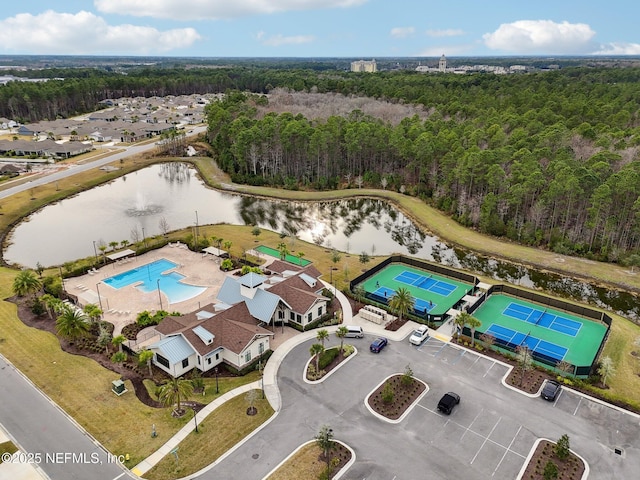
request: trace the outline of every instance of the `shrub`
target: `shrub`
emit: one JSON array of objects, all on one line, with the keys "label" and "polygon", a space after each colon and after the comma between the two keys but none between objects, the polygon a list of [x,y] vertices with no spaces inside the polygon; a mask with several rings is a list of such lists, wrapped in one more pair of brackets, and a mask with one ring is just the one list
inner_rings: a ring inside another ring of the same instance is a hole
[{"label": "shrub", "polygon": [[558,458],[562,460],[566,459],[570,453],[570,449],[569,438],[567,434],[563,434],[557,442],[555,446],[555,453]]},{"label": "shrub", "polygon": [[387,381],[384,386],[382,391],[381,394],[382,399],[385,404],[392,404],[394,401],[395,394],[390,382]]},{"label": "shrub", "polygon": [[339,348],[331,348],[326,350],[321,354],[318,365],[321,370],[327,367],[337,356],[339,352]]},{"label": "shrub", "polygon": [[114,353],[111,357],[111,361],[114,363],[122,363],[127,361],[127,354],[124,352],[119,351]]},{"label": "shrub", "polygon": [[558,478],[558,468],[555,463],[549,460],[545,466],[543,474],[543,476],[545,480],[553,480]]},{"label": "shrub", "polygon": [[348,344],[344,344],[343,349],[343,356],[346,357],[350,356],[351,355],[355,352],[355,347],[352,345]]}]

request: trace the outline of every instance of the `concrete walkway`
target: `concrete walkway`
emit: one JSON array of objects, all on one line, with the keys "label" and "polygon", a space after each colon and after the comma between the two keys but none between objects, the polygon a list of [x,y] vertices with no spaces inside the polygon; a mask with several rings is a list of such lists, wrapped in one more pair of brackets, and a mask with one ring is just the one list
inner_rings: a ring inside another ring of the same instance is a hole
[{"label": "concrete walkway", "polygon": [[[263,381],[265,396],[277,415],[281,408],[281,400],[280,393],[277,383],[277,373],[280,366],[285,357],[293,348],[302,343],[315,338],[318,330],[310,330],[296,335],[286,340],[274,350],[263,371]],[[409,320],[402,328],[394,332],[385,330],[383,325],[378,325],[353,314],[349,301],[345,295],[327,282],[323,282],[326,288],[332,290],[340,304],[343,314],[342,325],[360,325],[366,334],[382,336],[394,341],[403,341],[413,330],[417,324]],[[189,422],[159,449],[132,469],[132,473],[142,476],[175,448],[196,428],[194,422]],[[205,419],[210,413],[229,400],[252,389],[261,389],[260,380],[249,384],[244,385],[226,393],[210,403],[199,412],[197,416],[198,423]],[[334,333],[340,325],[335,325],[326,328],[330,334]],[[239,447],[246,439],[237,444],[235,448]]]}]

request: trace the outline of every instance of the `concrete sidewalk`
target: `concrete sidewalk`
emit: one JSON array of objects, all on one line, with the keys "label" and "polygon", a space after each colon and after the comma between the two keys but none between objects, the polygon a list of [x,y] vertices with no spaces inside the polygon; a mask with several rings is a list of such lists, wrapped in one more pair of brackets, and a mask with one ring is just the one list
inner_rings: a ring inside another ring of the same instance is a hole
[{"label": "concrete sidewalk", "polygon": [[[277,415],[281,408],[281,400],[280,393],[277,383],[277,372],[286,355],[296,346],[309,340],[316,338],[317,330],[302,332],[285,341],[275,349],[264,368],[262,380],[264,387],[265,396]],[[383,325],[376,324],[353,315],[349,301],[345,295],[327,282],[323,282],[326,288],[331,290],[341,305],[342,313],[342,325],[360,325],[366,334],[382,336],[394,341],[403,341],[417,326],[416,322],[409,321],[401,328],[394,332],[385,330]],[[159,449],[132,469],[132,473],[138,476],[142,476],[175,448],[196,428],[194,422],[189,422]],[[260,380],[250,384],[244,385],[226,393],[215,400],[198,412],[197,418],[198,424],[218,407],[231,399],[252,389],[261,389]],[[337,330],[340,325],[336,325],[325,328],[332,334]],[[239,443],[236,447],[243,443],[246,439]]]}]

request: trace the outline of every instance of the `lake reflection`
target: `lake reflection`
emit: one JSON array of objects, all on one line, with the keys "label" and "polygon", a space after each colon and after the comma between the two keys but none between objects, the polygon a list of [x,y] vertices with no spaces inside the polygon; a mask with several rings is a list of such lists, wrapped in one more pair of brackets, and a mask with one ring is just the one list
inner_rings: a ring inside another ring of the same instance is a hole
[{"label": "lake reflection", "polygon": [[[145,168],[44,208],[20,224],[10,235],[11,244],[4,252],[4,261],[33,268],[39,263],[46,266],[56,265],[95,254],[94,247],[114,241],[126,240],[130,242],[162,233],[162,220],[172,230],[198,225],[222,223],[241,225],[255,225],[278,232],[285,233],[316,244],[358,254],[362,252],[379,255],[402,253],[433,260],[431,248],[439,244],[438,240],[421,232],[414,224],[387,202],[368,199],[352,199],[333,202],[290,202],[259,199],[220,192],[206,187],[190,165],[182,163],[166,163]],[[445,248],[444,255],[454,255],[453,250]]]}]

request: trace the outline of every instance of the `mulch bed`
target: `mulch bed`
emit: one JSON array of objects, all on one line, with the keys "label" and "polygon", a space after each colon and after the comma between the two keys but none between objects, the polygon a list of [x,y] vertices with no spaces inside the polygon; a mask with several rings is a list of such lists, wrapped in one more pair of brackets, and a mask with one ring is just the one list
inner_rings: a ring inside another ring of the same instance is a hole
[{"label": "mulch bed", "polygon": [[[368,403],[371,408],[380,415],[393,420],[400,418],[404,413],[426,389],[426,385],[422,382],[414,379],[411,385],[407,386],[402,384],[402,379],[403,375],[394,375],[388,379],[375,390],[368,398]],[[386,384],[390,384],[394,393],[393,402],[388,404],[383,401],[383,392]]]},{"label": "mulch bed", "polygon": [[334,468],[330,472],[329,478],[332,478],[334,474],[340,471],[351,459],[351,451],[345,446],[338,442],[332,442],[334,446],[329,452],[329,456],[328,463],[323,451],[318,457],[318,461],[319,461],[325,464],[330,463],[335,459],[336,459]]},{"label": "mulch bed", "polygon": [[385,326],[385,330],[392,331],[396,331],[406,324],[408,320],[406,318],[400,319],[398,318],[390,322]]},{"label": "mulch bed", "polygon": [[[334,369],[349,357],[344,355],[341,350],[332,361],[323,369],[324,373],[323,377],[327,375],[330,371]],[[309,364],[315,366],[315,356]],[[308,372],[306,372],[307,378],[310,382],[314,380],[308,377]],[[318,380],[320,379],[315,379]]]},{"label": "mulch bed", "polygon": [[585,470],[585,464],[576,456],[571,453],[566,459],[560,460],[556,455],[554,450],[555,444],[545,440],[540,442],[525,471],[522,477],[523,480],[544,480],[544,468],[550,460],[558,467],[558,480],[580,480]]}]

